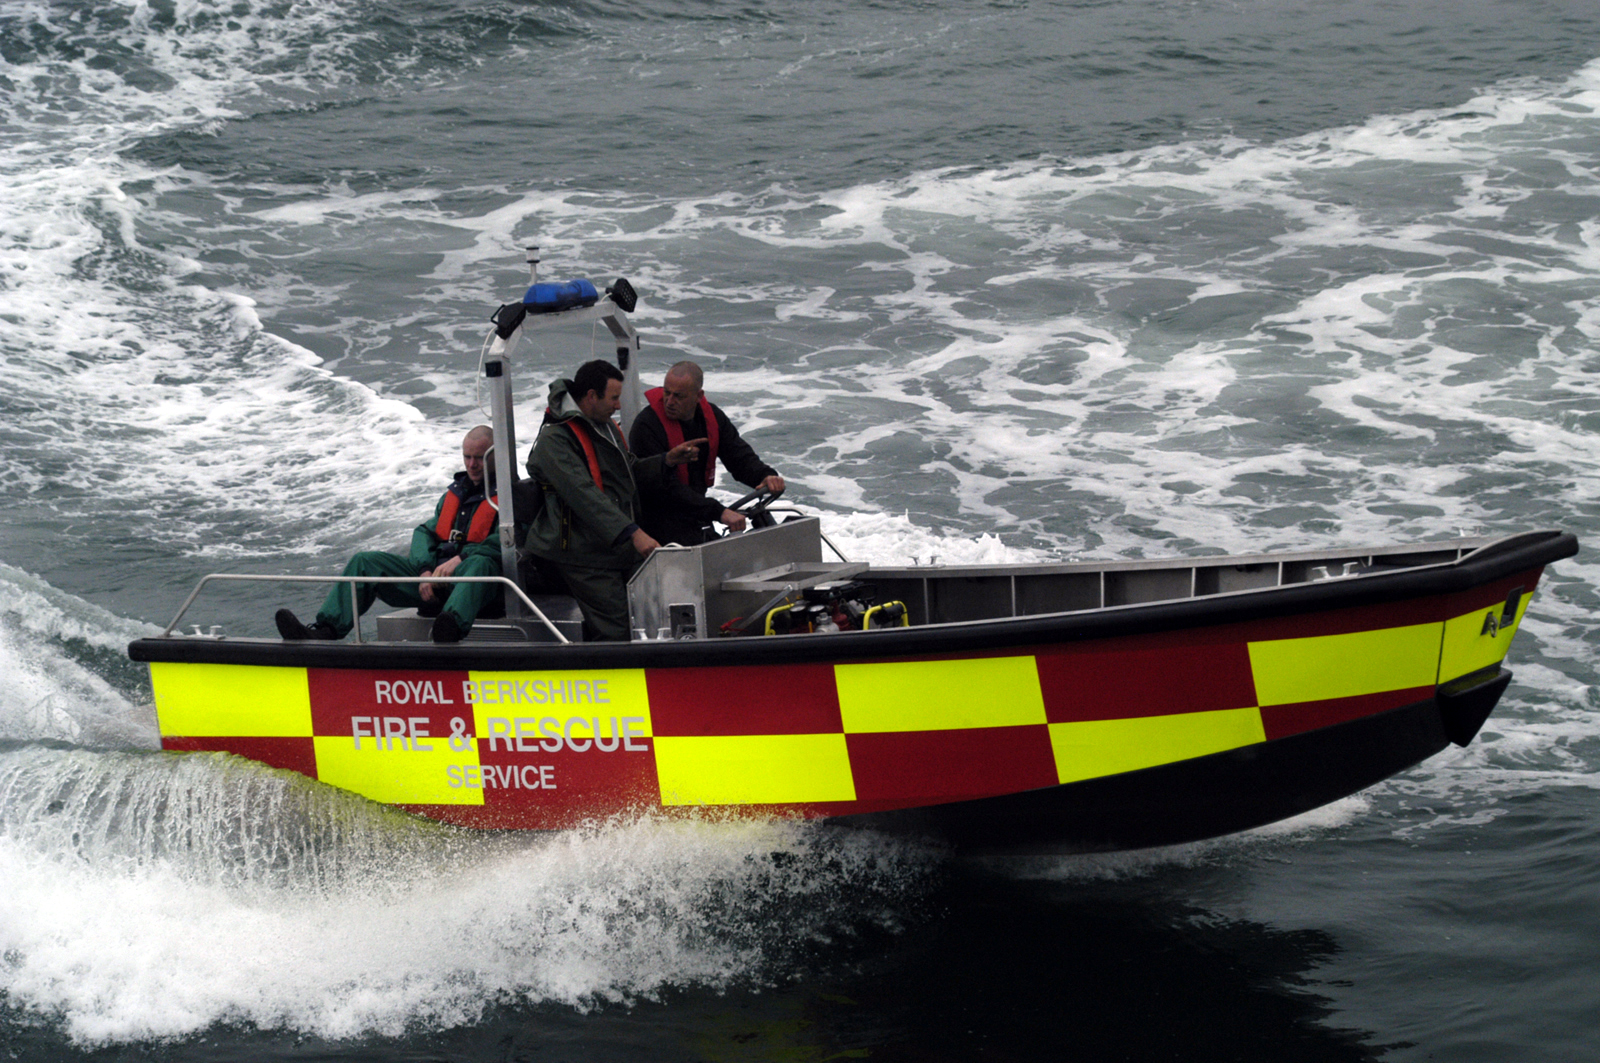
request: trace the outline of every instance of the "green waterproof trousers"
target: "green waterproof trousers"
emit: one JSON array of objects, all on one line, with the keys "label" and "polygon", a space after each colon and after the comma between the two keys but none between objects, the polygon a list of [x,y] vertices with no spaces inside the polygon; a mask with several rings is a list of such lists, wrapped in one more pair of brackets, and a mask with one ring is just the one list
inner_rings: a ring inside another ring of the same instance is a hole
[{"label": "green waterproof trousers", "polygon": [[[409,558],[381,551],[363,551],[354,555],[346,565],[343,576],[419,577],[426,567]],[[488,597],[501,594],[501,588],[493,584],[455,583],[442,611],[450,613],[465,636]],[[354,584],[357,610],[364,615],[376,599],[393,606],[414,608],[423,605],[419,584]],[[332,586],[315,620],[330,625],[341,639],[354,627],[351,584],[342,583]],[[479,555],[465,557],[452,575],[461,577],[501,575],[499,559]]]},{"label": "green waterproof trousers", "polygon": [[584,618],[585,640],[590,641],[627,641],[630,637],[627,583],[631,570],[562,564],[554,566],[565,582],[569,593],[576,599]]}]

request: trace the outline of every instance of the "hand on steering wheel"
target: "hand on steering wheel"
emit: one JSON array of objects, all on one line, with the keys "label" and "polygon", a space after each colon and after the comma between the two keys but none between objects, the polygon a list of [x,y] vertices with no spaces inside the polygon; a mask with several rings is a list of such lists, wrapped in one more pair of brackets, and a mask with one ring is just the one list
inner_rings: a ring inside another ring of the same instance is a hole
[{"label": "hand on steering wheel", "polygon": [[[725,508],[745,516],[751,524],[757,527],[772,523],[771,518],[766,516],[766,510],[769,504],[778,498],[781,493],[769,490],[765,487],[758,487]],[[766,518],[765,523],[759,518]]]}]

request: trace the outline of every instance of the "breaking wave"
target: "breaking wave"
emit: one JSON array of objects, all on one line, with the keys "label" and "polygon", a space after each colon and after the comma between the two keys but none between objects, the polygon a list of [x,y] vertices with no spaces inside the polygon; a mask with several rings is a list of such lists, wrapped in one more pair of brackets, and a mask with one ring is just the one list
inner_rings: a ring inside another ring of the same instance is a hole
[{"label": "breaking wave", "polygon": [[9,886],[0,900],[0,993],[12,1004],[49,1017],[81,1045],[181,1037],[221,1024],[286,1030],[330,1038],[445,1028],[473,1022],[494,1006],[555,1002],[581,1008],[653,997],[669,987],[757,986],[786,978],[821,944],[898,926],[929,884],[937,856],[881,837],[785,822],[618,821],[555,836],[484,835],[417,820],[334,789],[224,755],[106,754],[27,748],[0,752],[0,870]]}]

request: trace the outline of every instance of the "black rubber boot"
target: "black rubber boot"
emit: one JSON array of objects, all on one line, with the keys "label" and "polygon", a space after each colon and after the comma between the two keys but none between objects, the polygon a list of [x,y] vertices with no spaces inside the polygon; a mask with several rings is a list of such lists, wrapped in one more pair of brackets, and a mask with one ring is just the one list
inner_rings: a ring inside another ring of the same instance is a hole
[{"label": "black rubber boot", "polygon": [[455,643],[461,641],[464,635],[454,616],[447,612],[439,615],[432,626],[431,635],[433,643]]},{"label": "black rubber boot", "polygon": [[331,627],[319,621],[308,627],[301,622],[290,609],[284,608],[277,611],[274,618],[277,629],[284,640],[333,640],[339,637]]}]

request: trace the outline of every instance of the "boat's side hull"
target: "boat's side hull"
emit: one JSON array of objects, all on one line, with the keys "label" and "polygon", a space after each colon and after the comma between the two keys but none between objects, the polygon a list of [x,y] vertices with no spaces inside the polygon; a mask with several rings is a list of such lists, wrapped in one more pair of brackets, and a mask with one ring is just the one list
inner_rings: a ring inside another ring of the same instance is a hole
[{"label": "boat's side hull", "polygon": [[[543,652],[533,668],[359,667],[360,653],[341,656],[336,667],[161,659],[151,665],[164,746],[173,750],[225,750],[285,768],[445,821],[471,826],[555,829],[639,809],[838,817],[896,827],[930,827],[963,843],[1039,848],[1118,847],[1190,840],[1268,822],[1358,790],[1437,751],[1447,739],[1436,690],[1470,675],[1492,681],[1542,570],[1532,566],[1463,589],[1301,611],[1270,603],[1259,616],[1137,633],[1124,620],[1116,634],[972,650],[700,665],[595,667],[591,656],[560,668]],[[1481,692],[1451,695],[1487,712]]]},{"label": "boat's side hull", "polygon": [[[1448,746],[1458,717],[1437,699],[1427,698],[1395,709],[1271,741],[1145,769],[1050,788],[946,805],[840,818],[840,825],[897,832],[925,833],[963,849],[990,852],[1073,852],[1129,849],[1183,843],[1230,834],[1286,819],[1337,801],[1414,766]],[[1470,718],[1480,706],[1485,715],[1509,683],[1510,672],[1498,671],[1480,676]]]}]

